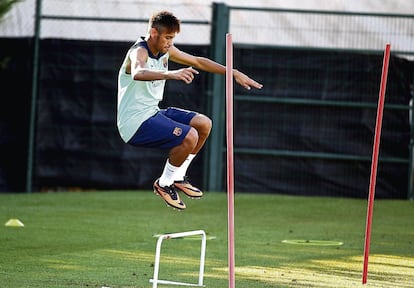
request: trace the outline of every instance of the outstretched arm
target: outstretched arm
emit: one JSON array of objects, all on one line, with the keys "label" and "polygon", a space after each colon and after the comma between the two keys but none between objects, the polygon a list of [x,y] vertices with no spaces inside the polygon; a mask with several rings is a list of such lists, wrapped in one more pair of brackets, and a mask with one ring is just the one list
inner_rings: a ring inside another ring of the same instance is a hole
[{"label": "outstretched arm", "polygon": [[[224,74],[226,73],[226,67],[214,61],[204,57],[199,57],[191,55],[180,50],[174,46],[172,46],[169,51],[170,55],[170,60],[176,62],[180,64],[187,65],[195,68],[201,70],[213,73]],[[251,89],[251,87],[261,89],[263,85],[254,80],[245,74],[241,72],[236,69],[233,69],[233,75],[236,82],[242,86],[247,89]]]},{"label": "outstretched arm", "polygon": [[141,47],[139,47],[130,52],[130,61],[128,66],[127,64],[127,72],[130,73],[134,80],[147,81],[159,80],[163,80],[170,79],[183,81],[188,84],[192,82],[194,78],[194,74],[198,74],[198,71],[190,67],[180,69],[171,71],[160,71],[148,69],[147,65],[148,53],[146,49]]},{"label": "outstretched arm", "polygon": [[249,90],[251,89],[251,87],[258,89],[260,89],[264,86],[262,84],[252,79],[243,73],[235,69],[233,69],[233,76],[238,84]]}]

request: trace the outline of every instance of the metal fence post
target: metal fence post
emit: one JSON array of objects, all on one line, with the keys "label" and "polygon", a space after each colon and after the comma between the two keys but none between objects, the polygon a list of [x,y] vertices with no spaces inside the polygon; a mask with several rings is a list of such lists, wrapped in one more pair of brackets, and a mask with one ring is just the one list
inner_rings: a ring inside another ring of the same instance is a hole
[{"label": "metal fence post", "polygon": [[[223,75],[214,74],[210,74],[209,85],[210,89],[208,95],[208,111],[213,123],[213,128],[211,132],[207,148],[207,155],[204,167],[204,173],[203,178],[206,183],[204,185],[208,191],[223,191],[223,186],[224,154],[225,108],[225,88]],[[211,42],[211,59],[221,64],[225,64],[225,36],[229,28],[229,7],[222,3],[213,3]]]},{"label": "metal fence post", "polygon": [[413,176],[414,170],[414,166],[413,168],[414,163],[413,159],[414,153],[414,123],[413,119],[414,115],[413,116],[414,110],[413,104],[414,98],[414,91],[412,91],[412,97],[409,103],[409,108],[410,108],[409,112],[410,134],[409,151],[408,178],[408,190],[407,199],[412,200],[414,200],[414,174]]},{"label": "metal fence post", "polygon": [[37,105],[38,81],[38,71],[40,52],[40,34],[41,16],[41,12],[42,0],[36,0],[35,25],[34,37],[33,64],[32,91],[30,109],[29,127],[28,146],[28,151],[26,183],[26,192],[30,193],[33,189],[33,173],[35,148],[36,110]]}]

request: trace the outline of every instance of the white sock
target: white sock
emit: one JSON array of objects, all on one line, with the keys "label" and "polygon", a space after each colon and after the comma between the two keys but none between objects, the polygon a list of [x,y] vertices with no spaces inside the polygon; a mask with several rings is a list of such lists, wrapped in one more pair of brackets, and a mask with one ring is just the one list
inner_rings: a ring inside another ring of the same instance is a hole
[{"label": "white sock", "polygon": [[180,181],[184,180],[184,176],[186,176],[187,170],[193,159],[195,158],[196,154],[189,154],[187,158],[179,168],[175,174],[174,179],[174,180],[179,181]]},{"label": "white sock", "polygon": [[169,160],[167,159],[163,172],[159,180],[159,185],[162,187],[164,187],[172,185],[174,182],[174,177],[179,168],[170,164]]}]

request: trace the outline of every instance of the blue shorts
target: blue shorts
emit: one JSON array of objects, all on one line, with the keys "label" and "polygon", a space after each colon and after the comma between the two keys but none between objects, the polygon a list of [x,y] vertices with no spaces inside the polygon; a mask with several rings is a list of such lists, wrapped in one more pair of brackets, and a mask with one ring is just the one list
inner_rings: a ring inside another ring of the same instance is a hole
[{"label": "blue shorts", "polygon": [[197,113],[190,111],[172,107],[161,110],[155,115],[143,122],[135,134],[127,143],[136,146],[170,149],[181,144],[191,128],[189,124],[190,122]]}]

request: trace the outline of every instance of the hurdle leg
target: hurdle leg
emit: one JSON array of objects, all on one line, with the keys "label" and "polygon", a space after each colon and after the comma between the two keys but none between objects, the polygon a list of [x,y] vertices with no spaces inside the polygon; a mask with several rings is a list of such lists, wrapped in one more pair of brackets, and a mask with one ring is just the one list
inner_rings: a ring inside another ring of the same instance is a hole
[{"label": "hurdle leg", "polygon": [[[157,286],[158,281],[159,269],[160,255],[162,242],[164,238],[165,235],[161,235],[158,239],[157,241],[155,258],[154,265],[154,273],[152,281],[153,283],[153,288],[156,288]],[[151,283],[151,280],[150,281]]]}]

